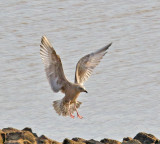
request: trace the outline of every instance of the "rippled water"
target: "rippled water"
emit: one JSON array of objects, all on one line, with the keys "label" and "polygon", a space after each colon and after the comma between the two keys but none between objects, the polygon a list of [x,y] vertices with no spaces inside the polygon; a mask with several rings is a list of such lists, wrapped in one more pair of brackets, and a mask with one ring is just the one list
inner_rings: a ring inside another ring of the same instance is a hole
[{"label": "rippled water", "polygon": [[[27,126],[32,127],[34,132],[38,133],[38,135],[44,134],[53,139],[61,141],[66,137],[70,138],[75,137],[82,137],[88,139],[93,138],[99,140],[105,137],[121,140],[126,136],[133,136],[141,130],[159,136],[160,106],[160,39],[160,0],[155,0],[137,1],[131,0],[126,1],[124,0],[115,1],[99,0],[92,1],[56,0],[52,1],[48,0],[44,1],[41,0],[31,1],[20,0],[12,1],[7,0],[0,3],[0,63],[0,128],[7,127],[13,127],[21,129]],[[83,102],[79,110],[80,114],[84,116],[82,120],[65,117],[59,117],[52,108],[52,101],[63,98],[63,93],[53,93],[50,88],[47,80],[45,76],[44,67],[40,58],[39,51],[40,37],[45,34],[49,39],[58,53],[61,57],[66,77],[73,82],[76,63],[82,56],[100,48],[113,41],[113,43],[108,52],[100,64],[95,70],[92,76],[87,82],[85,86],[89,93],[80,95],[79,100]]]}]

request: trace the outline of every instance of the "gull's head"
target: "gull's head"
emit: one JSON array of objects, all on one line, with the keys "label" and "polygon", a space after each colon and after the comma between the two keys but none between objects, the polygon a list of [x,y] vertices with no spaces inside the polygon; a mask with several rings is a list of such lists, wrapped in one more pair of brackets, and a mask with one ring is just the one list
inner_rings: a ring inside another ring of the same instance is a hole
[{"label": "gull's head", "polygon": [[84,92],[88,93],[86,89],[82,86],[78,86],[77,88],[79,92]]}]

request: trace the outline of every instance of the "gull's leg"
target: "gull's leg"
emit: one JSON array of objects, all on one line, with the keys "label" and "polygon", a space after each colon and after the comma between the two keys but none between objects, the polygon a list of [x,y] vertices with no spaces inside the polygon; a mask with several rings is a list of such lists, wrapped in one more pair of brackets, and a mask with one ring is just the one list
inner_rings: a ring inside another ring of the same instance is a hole
[{"label": "gull's leg", "polygon": [[83,118],[81,115],[80,116],[76,107],[76,103],[74,104],[75,108],[75,109],[77,113],[77,117],[81,119]]},{"label": "gull's leg", "polygon": [[69,111],[70,117],[74,119],[74,118],[76,116],[72,115],[70,108],[70,101],[69,104]]}]

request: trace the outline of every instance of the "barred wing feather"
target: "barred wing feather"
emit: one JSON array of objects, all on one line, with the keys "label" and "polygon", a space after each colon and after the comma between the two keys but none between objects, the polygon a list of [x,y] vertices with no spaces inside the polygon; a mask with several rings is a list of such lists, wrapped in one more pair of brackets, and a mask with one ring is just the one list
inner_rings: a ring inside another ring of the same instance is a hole
[{"label": "barred wing feather", "polygon": [[63,88],[64,88],[67,81],[67,79],[65,77],[61,61],[60,57],[57,55],[54,49],[50,43],[44,35],[41,40],[41,46],[40,44],[41,49],[40,50],[40,54],[44,64],[47,77],[51,87],[54,92],[57,92]]},{"label": "barred wing feather", "polygon": [[107,52],[106,51],[111,45],[113,43],[111,43],[106,46],[97,51],[87,55],[81,58],[78,62],[76,66],[75,79],[75,83],[77,83],[83,85],[84,82],[89,78],[92,73],[93,69],[100,63],[100,61]]}]

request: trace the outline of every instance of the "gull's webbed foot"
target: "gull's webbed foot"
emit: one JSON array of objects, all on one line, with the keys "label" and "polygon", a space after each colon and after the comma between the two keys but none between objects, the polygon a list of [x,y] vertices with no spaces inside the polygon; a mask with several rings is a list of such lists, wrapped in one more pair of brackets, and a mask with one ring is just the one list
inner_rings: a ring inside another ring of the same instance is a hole
[{"label": "gull's webbed foot", "polygon": [[84,118],[82,116],[77,113],[77,117],[81,119]]},{"label": "gull's webbed foot", "polygon": [[70,117],[74,119],[76,117],[70,113]]}]

